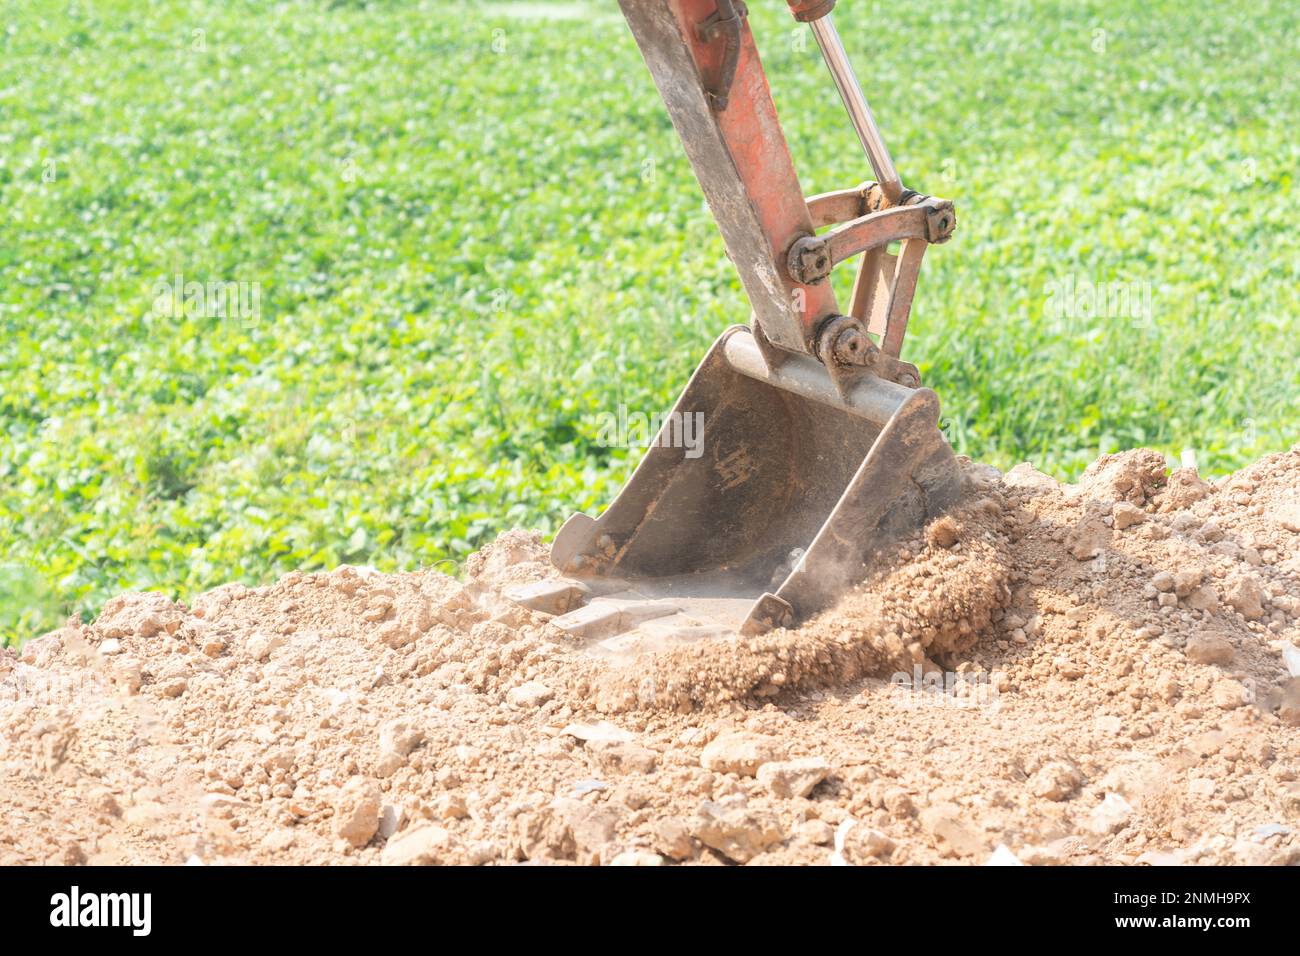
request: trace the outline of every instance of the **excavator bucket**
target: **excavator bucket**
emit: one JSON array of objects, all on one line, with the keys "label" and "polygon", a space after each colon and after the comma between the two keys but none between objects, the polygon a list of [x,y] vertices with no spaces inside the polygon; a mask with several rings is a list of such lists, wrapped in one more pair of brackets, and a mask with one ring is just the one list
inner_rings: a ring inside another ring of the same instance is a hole
[{"label": "excavator bucket", "polygon": [[[653,649],[693,637],[794,625],[869,575],[874,558],[951,505],[960,492],[959,466],[940,432],[938,399],[899,356],[922,255],[929,244],[946,241],[955,224],[952,203],[903,189],[829,16],[835,0],[787,0],[797,20],[809,22],[876,175],[876,182],[804,199],[741,0],[620,0],[620,5],[683,144],[753,309],[751,325],[726,329],[699,366],[628,483],[600,518],[574,514],[553,541],[552,561],[567,577],[520,590],[517,602],[550,613],[569,634],[610,653]],[[849,314],[842,314],[828,278],[835,264],[860,255],[862,260]]]},{"label": "excavator bucket", "polygon": [[[612,651],[664,646],[686,637],[724,631],[754,633],[794,623],[823,608],[869,574],[873,559],[950,506],[960,493],[961,477],[954,455],[939,430],[936,394],[868,376],[845,397],[838,393],[817,360],[792,359],[775,372],[768,368],[749,328],[735,326],[722,334],[700,365],[626,486],[598,519],[576,513],[565,524],[553,542],[552,562],[571,579],[584,585],[570,592],[572,604],[591,597],[590,603],[555,620],[578,637],[595,637]],[[691,447],[682,447],[682,426],[691,415],[704,424]]]}]

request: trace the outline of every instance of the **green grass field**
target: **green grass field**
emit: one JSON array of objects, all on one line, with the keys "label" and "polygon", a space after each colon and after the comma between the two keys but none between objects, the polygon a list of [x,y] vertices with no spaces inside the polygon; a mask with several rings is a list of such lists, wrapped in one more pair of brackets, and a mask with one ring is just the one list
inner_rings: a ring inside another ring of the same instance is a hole
[{"label": "green grass field", "polygon": [[[747,317],[746,304],[657,95],[613,0],[590,3],[49,2],[0,4],[0,639],[24,640],[127,589],[156,588],[184,597],[224,581],[265,582],[290,569],[364,563],[387,569],[455,562],[508,525],[554,529],[571,509],[598,510],[629,472],[637,453],[598,445],[599,416],[616,408],[665,410],[716,332]],[[1297,56],[1300,7],[1289,0],[1188,4],[1183,0],[841,2],[836,17],[907,182],[958,201],[958,235],[927,257],[906,353],[944,400],[947,431],[957,450],[1005,468],[1025,458],[1064,478],[1101,452],[1145,444],[1172,454],[1193,448],[1204,472],[1223,473],[1300,436],[1300,228]],[[807,193],[850,185],[870,175],[814,46],[777,0],[750,0],[751,16]],[[227,317],[160,305],[160,284],[242,283],[247,309]],[[1059,306],[1066,284],[1111,295]]]}]

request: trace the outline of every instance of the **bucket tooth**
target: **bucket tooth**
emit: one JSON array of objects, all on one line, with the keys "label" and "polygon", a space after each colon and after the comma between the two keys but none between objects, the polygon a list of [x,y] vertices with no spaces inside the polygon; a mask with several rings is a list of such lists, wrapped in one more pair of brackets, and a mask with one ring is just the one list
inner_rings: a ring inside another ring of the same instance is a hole
[{"label": "bucket tooth", "polygon": [[591,596],[591,589],[582,582],[562,579],[551,579],[543,581],[514,586],[504,589],[503,594],[510,601],[527,609],[557,615],[563,615],[582,605]]},{"label": "bucket tooth", "polygon": [[551,624],[566,632],[572,637],[584,640],[597,640],[612,637],[634,629],[646,621],[679,613],[681,608],[667,601],[598,599],[587,605],[551,620]]},{"label": "bucket tooth", "polygon": [[740,630],[741,634],[750,635],[763,633],[774,628],[790,626],[794,620],[794,608],[787,601],[770,592],[765,592],[756,601]]}]

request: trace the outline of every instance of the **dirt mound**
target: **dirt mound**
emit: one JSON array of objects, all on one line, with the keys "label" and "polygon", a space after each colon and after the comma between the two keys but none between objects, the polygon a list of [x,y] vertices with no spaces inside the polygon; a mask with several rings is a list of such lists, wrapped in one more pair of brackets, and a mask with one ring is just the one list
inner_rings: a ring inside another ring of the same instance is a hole
[{"label": "dirt mound", "polygon": [[935,660],[955,663],[955,656],[973,646],[981,634],[988,632],[1010,598],[1012,567],[1005,517],[1007,503],[991,470],[968,466],[966,504],[902,546],[880,570],[833,609],[795,631],[779,630],[760,637],[701,643],[650,656],[628,667],[608,670],[596,680],[596,703],[610,713],[639,708],[666,708],[688,713],[695,707],[848,684],[863,677],[921,668],[926,673],[940,670]]},{"label": "dirt mound", "polygon": [[89,626],[74,622],[0,659],[0,863],[43,862],[667,863],[983,862],[1002,844],[1023,862],[1295,862],[1300,860],[1300,680],[1300,452],[1293,449],[1212,484],[1145,451],[1103,457],[1070,487],[1021,465],[1004,476],[972,466],[969,502],[910,542],[863,587],[799,630],[697,644],[616,667],[581,653],[545,616],[504,600],[502,588],[552,576],[538,536],[511,531],[468,562],[462,582],[430,570],[393,576],[347,566],[325,574],[291,574],[267,588],[221,587],[183,606],[154,593],[120,596]]}]

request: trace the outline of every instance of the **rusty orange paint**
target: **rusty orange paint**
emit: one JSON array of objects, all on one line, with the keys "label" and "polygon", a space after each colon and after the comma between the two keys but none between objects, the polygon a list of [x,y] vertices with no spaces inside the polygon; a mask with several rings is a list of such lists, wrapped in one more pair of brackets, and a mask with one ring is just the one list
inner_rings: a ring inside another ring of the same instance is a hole
[{"label": "rusty orange paint", "polygon": [[[727,108],[718,114],[718,122],[749,201],[758,216],[776,269],[786,286],[806,342],[810,344],[817,326],[828,316],[840,312],[829,280],[813,285],[798,284],[789,275],[785,266],[788,249],[797,239],[815,233],[754,39],[747,21],[742,21],[740,57]],[[723,52],[721,43],[701,43],[695,27],[716,12],[716,0],[670,0],[671,7],[702,76],[716,76]]]}]

